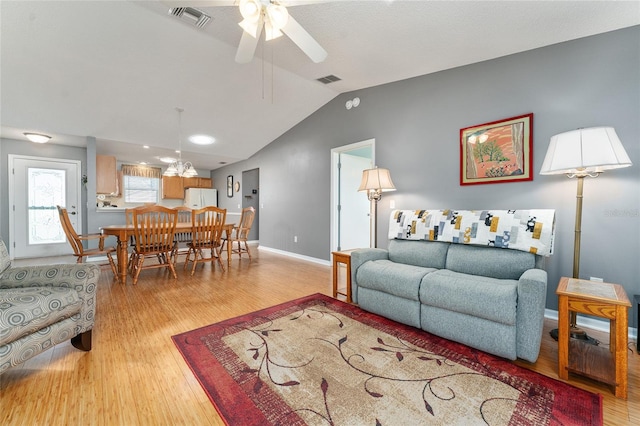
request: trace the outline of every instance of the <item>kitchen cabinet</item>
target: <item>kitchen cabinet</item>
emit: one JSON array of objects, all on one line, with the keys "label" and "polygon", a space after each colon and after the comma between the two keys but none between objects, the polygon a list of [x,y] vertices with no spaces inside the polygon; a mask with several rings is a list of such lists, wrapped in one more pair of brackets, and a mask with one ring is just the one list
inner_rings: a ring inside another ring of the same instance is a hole
[{"label": "kitchen cabinet", "polygon": [[116,157],[114,156],[96,155],[96,194],[111,194],[118,193],[118,183],[116,163]]},{"label": "kitchen cabinet", "polygon": [[183,178],[179,176],[162,176],[162,199],[184,199],[184,193]]},{"label": "kitchen cabinet", "polygon": [[213,182],[211,178],[193,177],[188,178],[183,178],[183,184],[184,188],[213,188]]}]

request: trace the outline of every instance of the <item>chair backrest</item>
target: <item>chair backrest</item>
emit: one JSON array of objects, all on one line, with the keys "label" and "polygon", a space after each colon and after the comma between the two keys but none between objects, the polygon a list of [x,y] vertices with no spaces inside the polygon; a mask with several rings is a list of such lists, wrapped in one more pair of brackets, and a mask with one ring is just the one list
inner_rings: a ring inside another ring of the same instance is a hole
[{"label": "chair backrest", "polygon": [[226,219],[226,209],[222,209],[212,206],[192,210],[191,215],[192,228],[191,231],[191,237],[192,243],[201,246],[216,247],[220,245],[223,229]]},{"label": "chair backrest", "polygon": [[80,239],[77,233],[73,227],[69,218],[67,209],[58,205],[57,207],[59,214],[60,222],[68,241],[72,247],[73,251],[76,256],[83,256],[84,248]]},{"label": "chair backrest", "polygon": [[255,209],[252,207],[248,207],[243,209],[241,215],[240,222],[237,227],[236,234],[236,238],[246,240],[251,229],[255,214]]},{"label": "chair backrest", "polygon": [[[177,211],[178,216],[177,223],[191,223],[192,217],[192,209],[187,206],[178,206],[173,209]],[[176,232],[175,237],[176,242],[186,242],[191,241],[191,237],[190,232]]]},{"label": "chair backrest", "polygon": [[179,206],[174,208],[177,212],[178,213],[178,217],[177,222],[180,223],[190,223],[191,221],[191,213],[192,209],[190,207],[186,206]]},{"label": "chair backrest", "polygon": [[136,208],[127,213],[131,214],[133,222],[133,232],[137,253],[155,253],[168,252],[173,249],[175,229],[177,221],[177,211],[167,207],[154,205]]}]

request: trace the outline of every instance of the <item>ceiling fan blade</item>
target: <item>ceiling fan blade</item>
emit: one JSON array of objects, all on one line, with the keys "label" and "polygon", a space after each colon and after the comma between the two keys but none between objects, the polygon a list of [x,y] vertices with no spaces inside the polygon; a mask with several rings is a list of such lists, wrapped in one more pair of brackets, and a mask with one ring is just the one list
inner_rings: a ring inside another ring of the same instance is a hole
[{"label": "ceiling fan blade", "polygon": [[324,61],[327,57],[327,53],[320,45],[294,18],[289,15],[287,23],[281,30],[314,62],[317,63]]},{"label": "ceiling fan blade", "polygon": [[243,31],[239,46],[236,54],[235,61],[242,64],[251,62],[254,56],[256,48],[262,32],[262,27],[260,27],[256,39],[251,35],[245,31]]}]

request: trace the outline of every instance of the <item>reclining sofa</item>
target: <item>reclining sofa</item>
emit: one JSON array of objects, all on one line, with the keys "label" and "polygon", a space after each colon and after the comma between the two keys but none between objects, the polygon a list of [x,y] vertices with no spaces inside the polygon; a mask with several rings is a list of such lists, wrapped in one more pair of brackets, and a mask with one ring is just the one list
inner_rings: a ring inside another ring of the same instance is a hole
[{"label": "reclining sofa", "polygon": [[544,269],[544,258],[552,253],[553,243],[554,210],[467,211],[445,210],[396,210],[391,213],[388,249],[358,249],[351,253],[352,289],[353,301],[366,310],[489,353],[512,360],[519,358],[535,363],[539,354],[546,301],[547,275]]},{"label": "reclining sofa", "polygon": [[10,368],[19,364],[60,343],[70,339],[74,347],[88,352],[91,348],[91,334],[94,323],[96,290],[101,268],[92,264],[67,264],[36,266],[12,267],[4,241],[0,240],[0,375]]}]

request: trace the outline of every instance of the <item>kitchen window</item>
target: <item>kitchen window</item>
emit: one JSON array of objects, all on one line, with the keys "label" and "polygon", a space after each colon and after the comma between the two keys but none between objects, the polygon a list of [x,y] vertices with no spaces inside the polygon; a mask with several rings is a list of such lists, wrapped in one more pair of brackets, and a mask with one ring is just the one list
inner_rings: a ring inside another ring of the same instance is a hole
[{"label": "kitchen window", "polygon": [[160,187],[161,171],[159,168],[133,165],[122,165],[121,169],[123,173],[123,185],[124,199],[125,203],[158,203],[160,196]]}]

